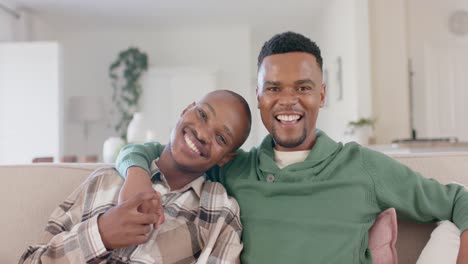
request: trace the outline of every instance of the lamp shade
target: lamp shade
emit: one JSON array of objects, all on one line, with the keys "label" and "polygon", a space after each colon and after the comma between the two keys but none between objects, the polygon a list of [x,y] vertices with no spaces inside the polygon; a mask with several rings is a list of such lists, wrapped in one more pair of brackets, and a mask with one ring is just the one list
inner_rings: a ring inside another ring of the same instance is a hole
[{"label": "lamp shade", "polygon": [[82,122],[94,122],[99,121],[103,119],[103,111],[104,109],[101,97],[89,96],[71,96],[69,102],[69,118],[71,121]]}]

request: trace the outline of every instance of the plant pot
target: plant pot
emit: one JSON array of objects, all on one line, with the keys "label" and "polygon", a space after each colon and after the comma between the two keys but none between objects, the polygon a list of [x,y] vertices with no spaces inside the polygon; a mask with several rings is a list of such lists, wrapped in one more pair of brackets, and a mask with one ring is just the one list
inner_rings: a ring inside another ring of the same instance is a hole
[{"label": "plant pot", "polygon": [[141,144],[145,142],[146,142],[147,132],[147,127],[146,122],[144,116],[144,114],[140,112],[135,112],[132,119],[129,124],[127,130],[127,141],[128,143]]},{"label": "plant pot", "polygon": [[107,139],[106,139],[103,145],[103,159],[104,163],[115,163],[117,157],[121,149],[126,143],[122,138],[118,137],[111,137]]},{"label": "plant pot", "polygon": [[370,140],[373,136],[373,131],[372,127],[368,126],[364,126],[355,129],[355,134],[356,140],[359,144],[364,145],[368,145],[370,144]]}]

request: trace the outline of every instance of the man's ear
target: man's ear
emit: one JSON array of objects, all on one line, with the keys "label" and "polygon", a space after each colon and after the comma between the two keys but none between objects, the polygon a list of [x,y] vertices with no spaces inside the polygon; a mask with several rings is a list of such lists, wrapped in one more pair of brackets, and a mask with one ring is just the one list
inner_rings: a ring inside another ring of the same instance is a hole
[{"label": "man's ear", "polygon": [[234,151],[232,152],[231,152],[225,155],[217,164],[220,168],[221,167],[223,166],[235,157],[237,153]]},{"label": "man's ear", "polygon": [[259,108],[259,89],[257,85],[256,89],[256,93],[257,105],[258,110]]},{"label": "man's ear", "polygon": [[196,104],[194,103],[196,102],[192,102],[191,104],[186,107],[180,115],[181,117],[183,115]]},{"label": "man's ear", "polygon": [[325,103],[325,99],[327,95],[326,94],[326,88],[327,90],[326,84],[322,84],[322,85],[321,89],[322,88],[320,93],[321,99],[320,106],[321,108],[324,107]]}]

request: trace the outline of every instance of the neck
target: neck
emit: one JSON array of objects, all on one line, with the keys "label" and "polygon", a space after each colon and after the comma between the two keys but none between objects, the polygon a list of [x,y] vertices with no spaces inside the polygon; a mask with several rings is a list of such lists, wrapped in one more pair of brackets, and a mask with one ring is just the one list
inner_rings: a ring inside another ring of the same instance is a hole
[{"label": "neck", "polygon": [[159,169],[164,176],[171,190],[175,190],[179,189],[183,187],[203,174],[198,172],[193,172],[182,168],[177,164],[172,155],[170,151],[170,145],[168,144],[164,149],[156,163]]}]

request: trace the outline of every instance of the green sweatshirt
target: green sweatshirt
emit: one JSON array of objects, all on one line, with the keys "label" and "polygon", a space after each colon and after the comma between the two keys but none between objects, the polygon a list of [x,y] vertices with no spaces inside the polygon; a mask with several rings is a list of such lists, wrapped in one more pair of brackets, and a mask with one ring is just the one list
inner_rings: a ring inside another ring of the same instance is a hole
[{"label": "green sweatshirt", "polygon": [[[317,131],[317,139],[313,148],[304,162],[292,164],[282,169],[277,168],[274,159],[272,138],[268,135],[258,148],[253,148],[248,152],[238,151],[236,158],[222,168],[215,167],[207,174],[213,179],[222,183],[230,194],[238,200],[241,208],[241,218],[244,228],[242,237],[244,245],[244,250],[241,257],[242,263],[372,263],[371,255],[368,249],[368,231],[379,213],[388,208],[394,207],[400,216],[422,222],[450,219],[462,230],[468,229],[468,194],[463,187],[456,185],[441,185],[437,181],[425,178],[401,164],[385,155],[365,148],[353,143],[343,145],[334,141],[321,131]],[[148,143],[144,145],[128,145],[118,157],[117,168],[123,176],[129,166],[139,166],[148,170],[149,162],[154,159],[161,153],[163,146],[156,143]]]}]

